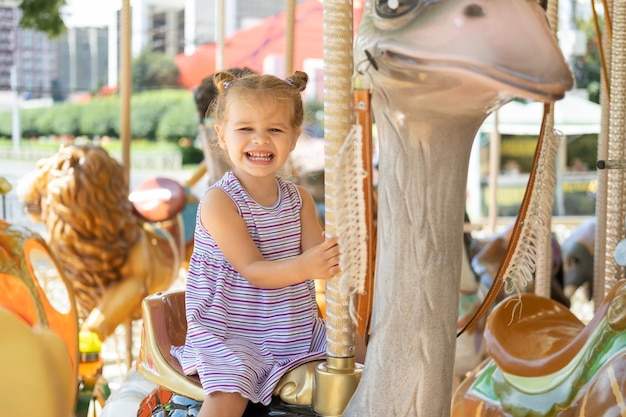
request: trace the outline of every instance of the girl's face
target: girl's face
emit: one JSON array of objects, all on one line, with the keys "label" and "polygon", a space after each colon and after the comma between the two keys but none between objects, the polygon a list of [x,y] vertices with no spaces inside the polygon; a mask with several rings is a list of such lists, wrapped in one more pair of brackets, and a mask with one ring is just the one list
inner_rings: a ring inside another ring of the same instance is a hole
[{"label": "girl's face", "polygon": [[232,98],[228,104],[226,117],[224,123],[214,124],[220,146],[227,152],[235,173],[259,177],[274,175],[286,162],[290,153],[295,147],[297,139],[301,133],[301,129],[293,126],[293,108],[287,100],[283,103],[272,98],[242,99]]}]

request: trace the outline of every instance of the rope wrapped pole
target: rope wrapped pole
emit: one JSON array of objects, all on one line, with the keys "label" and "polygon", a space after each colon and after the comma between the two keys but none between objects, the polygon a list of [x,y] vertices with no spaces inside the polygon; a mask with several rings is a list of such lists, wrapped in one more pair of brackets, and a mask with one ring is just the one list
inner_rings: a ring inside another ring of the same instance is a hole
[{"label": "rope wrapped pole", "polygon": [[[549,298],[551,292],[552,258],[551,219],[548,219],[544,232],[545,236],[539,240],[541,247],[537,248],[538,257],[537,261],[537,265],[535,273],[535,294]],[[556,40],[558,26],[558,0],[549,0],[546,12],[549,23]],[[550,103],[550,112],[546,121],[545,132],[552,132],[554,128],[554,103]]]},{"label": "rope wrapped pole", "polygon": [[[607,215],[607,196],[608,170],[600,169],[597,173],[596,212],[596,226],[594,240],[594,278],[593,282],[594,306],[596,310],[601,304],[605,296],[606,233]],[[597,22],[597,16],[595,12],[595,2],[592,2],[593,13],[596,20],[596,32],[600,46],[603,69],[601,73],[601,87],[600,102],[602,111],[601,118],[601,127],[598,139],[598,160],[608,160],[609,151],[608,144],[610,92],[609,88],[611,69],[611,61],[603,58],[609,56],[611,52],[610,18],[612,7],[604,1],[605,9],[605,33],[601,36]]]},{"label": "rope wrapped pole", "polygon": [[[324,5],[323,21],[324,27],[324,112],[325,156],[325,230],[327,235],[332,236],[336,234],[336,199],[339,198],[335,162],[335,157],[352,127],[354,117],[352,91],[353,61],[352,49],[353,39],[353,8],[352,1],[336,0],[325,0]],[[313,408],[316,413],[327,416],[341,415],[358,384],[361,372],[357,371],[354,357],[355,351],[355,325],[349,313],[350,299],[339,292],[340,274],[327,281],[326,297],[327,361],[316,368]]]},{"label": "rope wrapped pole", "polygon": [[[340,1],[326,1],[324,5],[324,54],[325,58],[324,81],[325,171],[325,203],[326,233],[331,236],[336,234],[335,202],[338,197],[335,182],[334,158],[353,125],[352,86],[353,65],[352,54],[352,2]],[[338,275],[327,282],[327,352],[329,356],[341,358],[354,356],[354,326],[349,313],[349,300],[342,299],[337,288]]]},{"label": "rope wrapped pole", "polygon": [[[625,132],[624,123],[626,112],[624,97],[626,93],[626,74],[622,69],[626,63],[626,2],[613,2],[612,25],[611,60],[611,68],[619,70],[610,72],[609,126],[608,137],[608,159],[623,160],[626,155],[625,145],[623,140]],[[624,171],[619,169],[608,170],[607,195],[612,197],[607,200],[605,267],[605,280],[604,289],[599,293],[604,297],[608,292],[623,275],[622,268],[617,265],[613,256],[617,245],[624,237],[624,210],[625,202],[623,185],[625,177]]]}]

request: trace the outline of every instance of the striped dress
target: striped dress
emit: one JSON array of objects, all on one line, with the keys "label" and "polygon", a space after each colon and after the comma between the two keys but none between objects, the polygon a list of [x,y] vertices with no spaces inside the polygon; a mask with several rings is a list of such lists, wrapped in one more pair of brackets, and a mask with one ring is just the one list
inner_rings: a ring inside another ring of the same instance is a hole
[{"label": "striped dress", "polygon": [[[172,353],[180,362],[186,374],[198,374],[205,394],[218,391],[239,393],[253,402],[269,404],[275,385],[284,373],[302,364],[325,357],[325,329],[323,321],[318,317],[314,284],[312,280],[278,289],[262,289],[254,287],[230,265],[210,235],[201,225],[198,212],[194,251],[191,258],[186,285],[186,315],[188,327],[185,346],[172,347]],[[293,257],[301,253],[301,235],[300,212],[302,201],[296,185],[278,178],[279,197],[272,207],[262,206],[250,197],[232,172],[227,172],[221,180],[211,187],[223,190],[234,201],[247,225],[251,236],[265,259],[275,260]]]}]

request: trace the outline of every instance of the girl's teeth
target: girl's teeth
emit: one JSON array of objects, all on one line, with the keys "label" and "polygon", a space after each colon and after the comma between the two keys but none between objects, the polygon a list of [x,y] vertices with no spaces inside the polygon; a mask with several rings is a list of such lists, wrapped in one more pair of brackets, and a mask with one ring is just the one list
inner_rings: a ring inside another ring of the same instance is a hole
[{"label": "girl's teeth", "polygon": [[253,160],[260,160],[267,161],[271,159],[273,155],[269,154],[254,154],[248,153],[248,157]]}]

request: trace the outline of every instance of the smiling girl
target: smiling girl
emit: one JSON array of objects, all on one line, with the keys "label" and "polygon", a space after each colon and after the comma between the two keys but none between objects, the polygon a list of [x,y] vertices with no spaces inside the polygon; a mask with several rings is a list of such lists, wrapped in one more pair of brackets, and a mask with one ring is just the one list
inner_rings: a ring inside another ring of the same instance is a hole
[{"label": "smiling girl", "polygon": [[309,77],[303,72],[297,71],[285,80],[269,75],[251,74],[237,79],[228,72],[217,73],[214,78],[219,94],[212,109],[219,144],[228,156],[232,169],[204,194],[199,208],[195,233],[195,248],[191,258],[186,286],[186,315],[188,327],[185,346],[172,348],[172,352],[180,361],[186,374],[198,374],[206,396],[198,416],[241,417],[249,402],[269,404],[274,387],[284,373],[302,364],[325,357],[325,327],[318,315],[313,279],[328,279],[338,273],[339,251],[336,237],[326,239],[318,221],[313,198],[305,189],[277,176],[278,170],[285,164],[299,137],[303,120],[302,93]]}]

